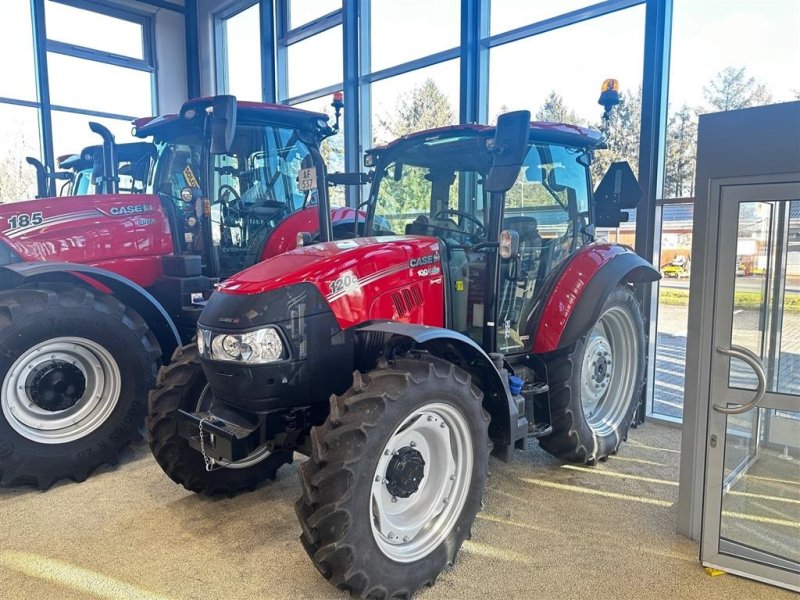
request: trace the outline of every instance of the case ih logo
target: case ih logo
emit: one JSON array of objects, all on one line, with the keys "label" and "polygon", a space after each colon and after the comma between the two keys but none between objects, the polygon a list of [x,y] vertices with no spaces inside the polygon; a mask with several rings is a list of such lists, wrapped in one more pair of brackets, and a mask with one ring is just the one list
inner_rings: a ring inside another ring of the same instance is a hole
[{"label": "case ih logo", "polygon": [[146,203],[148,204],[142,204],[112,207],[107,212],[98,208],[101,213],[110,216],[124,216],[143,213],[152,212],[155,210],[153,204]]},{"label": "case ih logo", "polygon": [[433,254],[427,255],[417,258],[411,259],[409,262],[409,268],[416,268],[414,267],[429,265],[440,262],[440,255],[438,251]]}]

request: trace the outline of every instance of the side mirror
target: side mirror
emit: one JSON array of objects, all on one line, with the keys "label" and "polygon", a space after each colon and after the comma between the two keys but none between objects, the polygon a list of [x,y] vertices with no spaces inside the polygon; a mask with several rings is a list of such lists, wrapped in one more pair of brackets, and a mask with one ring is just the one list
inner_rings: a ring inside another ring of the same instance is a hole
[{"label": "side mirror", "polygon": [[237,120],[237,105],[235,96],[229,95],[220,95],[213,98],[212,105],[212,122],[211,145],[210,150],[212,154],[225,154],[229,152],[231,148],[236,130]]},{"label": "side mirror", "polygon": [[627,222],[629,217],[628,213],[622,213],[623,210],[630,210],[637,206],[644,194],[628,162],[613,162],[605,174],[594,193],[593,201],[595,225],[599,227],[618,227],[621,222]]},{"label": "side mirror", "polygon": [[516,111],[499,115],[496,128],[493,151],[494,155],[493,163],[485,182],[485,190],[491,193],[505,193],[512,187],[516,180],[528,150],[528,141],[530,129],[530,111]]}]

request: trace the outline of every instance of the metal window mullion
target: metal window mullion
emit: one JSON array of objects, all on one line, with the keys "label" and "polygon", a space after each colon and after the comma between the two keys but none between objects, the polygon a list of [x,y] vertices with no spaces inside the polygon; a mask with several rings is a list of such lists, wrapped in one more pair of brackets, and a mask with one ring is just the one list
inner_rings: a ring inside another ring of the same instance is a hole
[{"label": "metal window mullion", "polygon": [[155,7],[180,13],[185,13],[185,7],[175,3],[164,0],[136,0],[140,3]]},{"label": "metal window mullion", "polygon": [[[640,184],[644,193],[636,214],[635,243],[636,252],[646,260],[652,259],[655,247],[655,217],[656,199],[661,195],[666,131],[669,69],[673,0],[647,0],[646,5],[639,158],[638,172]],[[643,309],[645,329],[652,340],[657,334],[658,295],[653,293],[656,286],[651,284],[637,286],[637,295]],[[638,423],[643,422],[648,400],[654,394],[655,352],[648,352],[646,392],[641,400],[636,419]]]},{"label": "metal window mullion", "polygon": [[288,0],[274,0],[276,3],[276,41],[275,45],[276,51],[275,57],[276,73],[276,98],[278,102],[283,103],[288,95],[288,77],[287,54],[287,45],[283,42],[288,21],[289,8],[288,4]]},{"label": "metal window mullion", "polygon": [[[347,110],[344,127],[344,131],[339,134],[344,136],[344,169],[347,173],[360,171],[361,142],[360,135],[361,106],[359,88],[359,41],[360,37],[359,24],[359,6],[357,2],[345,2],[342,15],[343,33],[343,82],[342,87]],[[360,201],[361,186],[347,186],[345,191],[346,205],[356,207]]]},{"label": "metal window mullion", "polygon": [[187,94],[189,98],[200,96],[201,92],[200,64],[199,51],[199,39],[197,7],[197,0],[185,0],[184,26],[185,32],[186,72],[187,90]]},{"label": "metal window mullion", "polygon": [[404,63],[383,69],[382,70],[367,74],[362,77],[362,82],[369,83],[373,83],[420,69],[451,60],[460,58],[460,46],[446,50],[442,51]]},{"label": "metal window mullion", "polygon": [[121,7],[105,0],[51,0],[54,2],[75,8],[85,10],[118,19],[138,24],[144,26],[146,21],[152,17],[151,13],[145,12],[131,8],[125,7]]},{"label": "metal window mullion", "polygon": [[[303,103],[332,94],[343,89],[343,82],[339,82],[325,87],[291,97],[283,99],[281,104],[294,105]],[[347,108],[348,116],[350,113],[349,104]]]},{"label": "metal window mullion", "polygon": [[277,90],[276,31],[276,17],[274,0],[259,0],[260,40],[260,61],[262,89],[262,101],[276,104],[278,96]]},{"label": "metal window mullion", "polygon": [[[357,77],[359,116],[355,125],[358,129],[354,133],[358,142],[357,172],[361,170],[361,157],[364,151],[372,146],[372,110],[371,87],[364,79],[365,74],[371,71],[371,11],[370,0],[350,0],[353,2],[358,1],[358,35],[359,63]],[[359,203],[366,201],[369,196],[369,186],[361,186],[357,196]]]},{"label": "metal window mullion", "polygon": [[285,27],[281,41],[287,46],[326,31],[343,23],[343,9],[338,9],[333,11],[295,29],[289,30],[288,27],[289,18],[287,5],[286,14]]},{"label": "metal window mullion", "polygon": [[31,101],[19,99],[0,96],[0,104],[7,104],[19,106],[39,109],[41,105],[38,101]]},{"label": "metal window mullion", "polygon": [[141,71],[150,72],[154,72],[154,65],[141,59],[135,59],[72,44],[50,40],[46,40],[46,51],[59,54],[92,61]]},{"label": "metal window mullion", "polygon": [[44,0],[30,0],[32,20],[32,29],[34,40],[34,53],[38,100],[40,107],[39,115],[40,119],[40,146],[42,162],[50,170],[55,170],[49,85],[47,58],[45,15]]},{"label": "metal window mullion", "polygon": [[[489,37],[486,41],[489,48],[520,40],[535,35],[551,31],[592,19],[645,3],[647,0],[609,0],[541,21],[537,22]],[[673,0],[660,0],[669,2]]]},{"label": "metal window mullion", "polygon": [[120,120],[131,121],[139,117],[116,113],[79,108],[63,105],[51,104],[51,111],[58,112],[64,112],[74,114],[78,114],[93,117],[113,119]]},{"label": "metal window mullion", "polygon": [[481,40],[488,35],[489,0],[461,0],[461,36],[460,59],[460,100],[459,119],[461,123],[485,122],[486,116],[488,69],[488,48],[482,45]]},{"label": "metal window mullion", "polygon": [[225,19],[215,15],[214,20],[215,75],[215,94],[225,94],[229,93],[229,80],[228,76],[227,29]]}]

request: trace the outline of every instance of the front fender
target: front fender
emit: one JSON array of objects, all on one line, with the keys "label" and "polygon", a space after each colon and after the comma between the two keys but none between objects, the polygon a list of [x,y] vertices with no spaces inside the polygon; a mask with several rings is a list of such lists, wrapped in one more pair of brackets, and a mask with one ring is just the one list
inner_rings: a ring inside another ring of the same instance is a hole
[{"label": "front fender", "polygon": [[559,350],[572,345],[598,320],[604,302],[613,289],[622,282],[637,283],[648,283],[660,279],[660,274],[652,265],[624,245],[592,244],[583,248],[570,261],[551,290],[536,328],[533,351],[538,354]]},{"label": "front fender", "polygon": [[506,462],[510,461],[515,447],[524,447],[528,423],[524,416],[519,414],[516,403],[509,392],[506,382],[492,360],[477,343],[463,334],[447,329],[422,325],[401,323],[393,321],[373,321],[355,328],[355,335],[382,334],[386,339],[397,336],[410,339],[419,347],[438,357],[455,364],[470,373],[475,384],[484,393],[483,406],[490,416],[489,435],[494,445],[492,454]]},{"label": "front fender", "polygon": [[43,262],[24,262],[0,266],[0,290],[11,289],[30,283],[65,282],[83,284],[88,284],[99,291],[112,294],[122,302],[134,309],[146,322],[160,344],[164,361],[168,362],[173,352],[182,342],[175,324],[160,303],[146,290],[134,282],[113,272],[93,266],[70,263],[41,261]]}]

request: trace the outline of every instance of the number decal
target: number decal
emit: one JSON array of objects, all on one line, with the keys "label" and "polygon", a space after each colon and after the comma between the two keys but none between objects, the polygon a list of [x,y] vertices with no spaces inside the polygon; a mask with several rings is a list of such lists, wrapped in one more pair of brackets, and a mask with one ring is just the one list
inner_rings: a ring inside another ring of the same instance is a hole
[{"label": "number decal", "polygon": [[343,274],[336,280],[330,283],[331,294],[339,294],[344,293],[358,287],[358,280],[356,276],[350,272],[347,272]]},{"label": "number decal", "polygon": [[43,214],[40,212],[29,213],[23,213],[10,216],[8,219],[8,223],[9,227],[8,231],[12,231],[16,229],[25,228],[31,226],[40,226],[43,222]]}]

